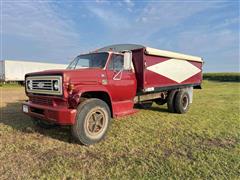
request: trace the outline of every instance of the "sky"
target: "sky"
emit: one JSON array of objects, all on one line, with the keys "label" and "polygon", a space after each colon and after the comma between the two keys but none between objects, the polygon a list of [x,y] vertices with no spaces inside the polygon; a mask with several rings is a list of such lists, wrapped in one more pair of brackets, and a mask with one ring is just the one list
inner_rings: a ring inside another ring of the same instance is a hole
[{"label": "sky", "polygon": [[240,38],[239,33],[239,1],[223,1],[219,0],[211,1],[187,0],[179,1],[174,0],[164,1],[151,0],[147,1],[121,0],[117,1],[97,0],[87,1],[73,0],[65,1],[61,0],[37,1],[24,1],[0,0],[1,10],[1,59],[24,60],[57,63],[69,63],[77,54],[88,52],[107,45],[127,43],[140,44],[155,48],[199,56],[205,60],[204,67],[204,72],[236,72],[240,70],[239,43]]}]

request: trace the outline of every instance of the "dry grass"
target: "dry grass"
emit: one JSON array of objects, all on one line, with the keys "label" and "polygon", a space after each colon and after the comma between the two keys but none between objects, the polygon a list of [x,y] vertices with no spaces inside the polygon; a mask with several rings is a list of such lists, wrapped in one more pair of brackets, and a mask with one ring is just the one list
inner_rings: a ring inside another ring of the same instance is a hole
[{"label": "dry grass", "polygon": [[183,115],[173,114],[168,113],[165,106],[159,106],[155,105],[149,110],[141,110],[135,115],[123,118],[113,123],[106,140],[101,143],[88,147],[82,146],[77,144],[73,141],[68,127],[46,130],[40,129],[34,126],[28,117],[21,113],[21,102],[26,98],[24,94],[24,89],[19,87],[1,89],[0,149],[0,179],[113,179],[163,179],[167,178],[190,179],[208,178],[223,179],[237,179],[240,175],[240,121],[239,117],[240,97],[240,83],[217,83],[205,81],[203,85],[204,90],[195,90],[194,95],[194,101],[188,113]]}]

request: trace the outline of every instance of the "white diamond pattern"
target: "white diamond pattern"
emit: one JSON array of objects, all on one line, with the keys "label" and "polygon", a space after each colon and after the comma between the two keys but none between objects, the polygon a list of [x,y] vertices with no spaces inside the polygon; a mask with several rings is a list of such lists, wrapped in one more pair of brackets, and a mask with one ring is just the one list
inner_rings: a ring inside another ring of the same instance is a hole
[{"label": "white diamond pattern", "polygon": [[200,72],[201,70],[187,61],[186,60],[170,59],[169,60],[147,67],[147,69],[154,72],[158,74],[166,77],[170,79],[179,83],[180,83]]}]

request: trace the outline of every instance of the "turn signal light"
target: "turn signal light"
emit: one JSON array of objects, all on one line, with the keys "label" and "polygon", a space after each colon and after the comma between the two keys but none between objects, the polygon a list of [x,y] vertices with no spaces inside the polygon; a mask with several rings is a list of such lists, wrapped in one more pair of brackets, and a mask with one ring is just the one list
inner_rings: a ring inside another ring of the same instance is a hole
[{"label": "turn signal light", "polygon": [[68,89],[69,93],[71,94],[74,89],[74,84],[70,83],[69,82]]}]

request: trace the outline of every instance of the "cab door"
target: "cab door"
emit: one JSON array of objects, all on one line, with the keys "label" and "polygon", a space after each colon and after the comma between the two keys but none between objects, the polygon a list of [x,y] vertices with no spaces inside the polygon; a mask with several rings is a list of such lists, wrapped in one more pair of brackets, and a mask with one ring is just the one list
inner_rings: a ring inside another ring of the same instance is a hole
[{"label": "cab door", "polygon": [[121,54],[112,54],[110,60],[110,62],[108,62],[107,72],[108,80],[108,86],[110,93],[111,91],[112,100],[116,102],[117,101],[133,100],[136,94],[136,79],[135,74],[133,70],[124,70],[124,56]]}]

